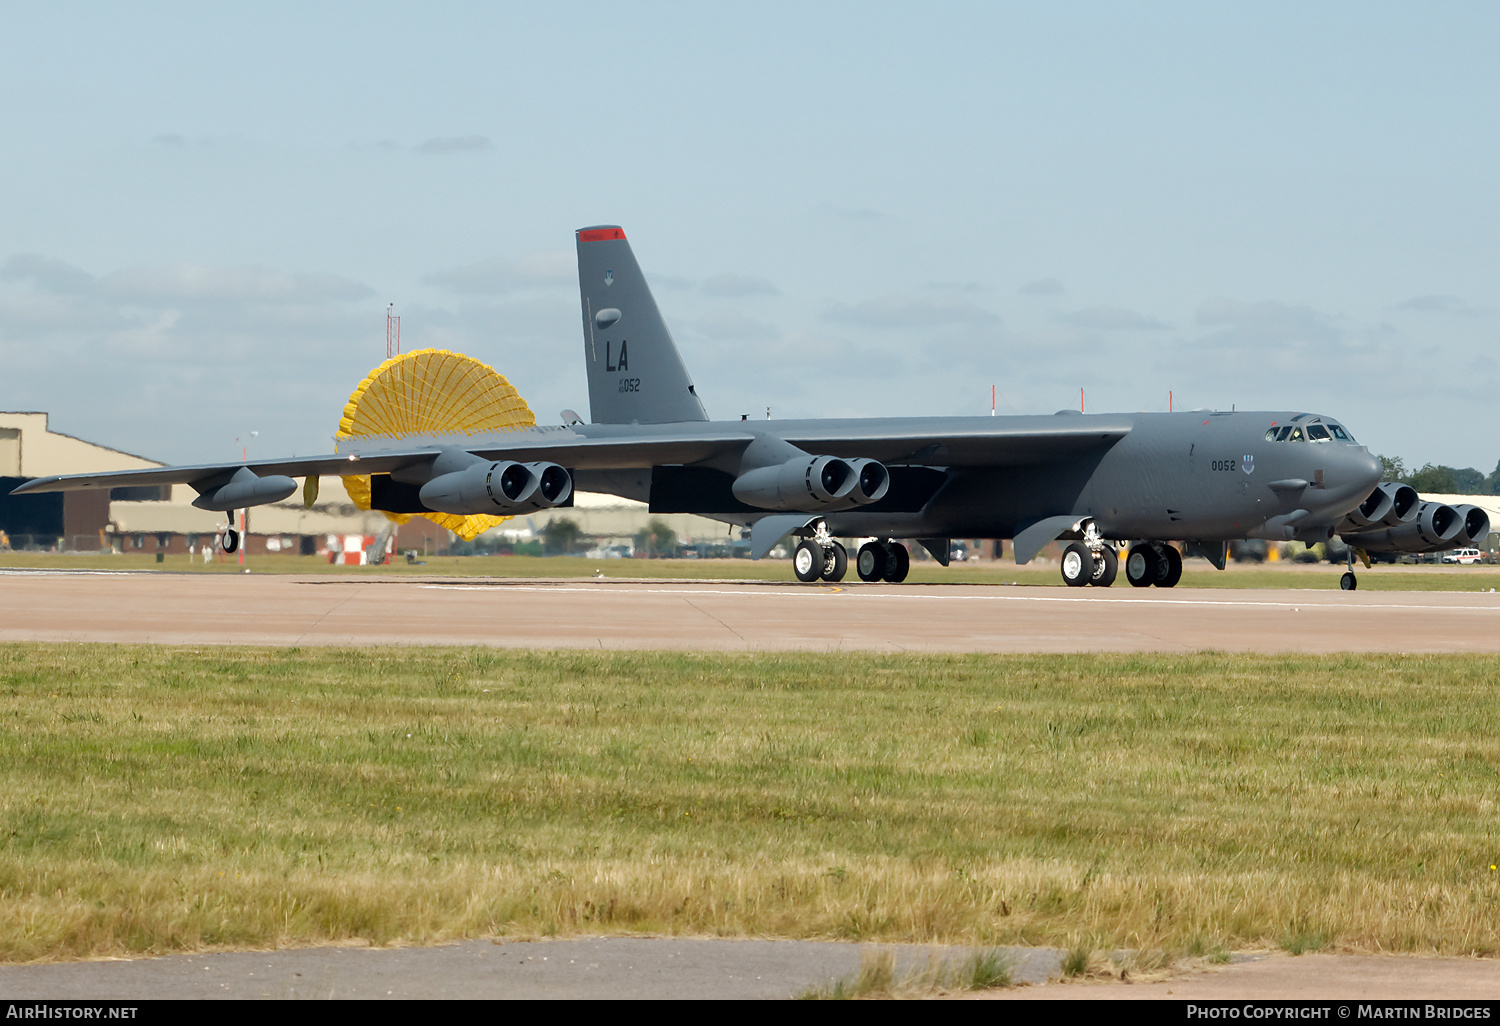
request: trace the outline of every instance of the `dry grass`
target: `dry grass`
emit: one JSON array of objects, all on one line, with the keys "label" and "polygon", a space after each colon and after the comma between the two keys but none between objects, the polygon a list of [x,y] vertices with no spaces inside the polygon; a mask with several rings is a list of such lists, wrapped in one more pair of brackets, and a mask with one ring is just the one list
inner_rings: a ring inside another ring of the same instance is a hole
[{"label": "dry grass", "polygon": [[242,946],[338,942],[421,943],[462,936],[639,932],[996,945],[1045,944],[1098,951],[1209,952],[1253,946],[1494,954],[1500,947],[1500,713],[1494,700],[1497,657],[977,656],[588,654],[438,650],[194,650],[144,646],[0,645],[0,958],[15,961]]}]

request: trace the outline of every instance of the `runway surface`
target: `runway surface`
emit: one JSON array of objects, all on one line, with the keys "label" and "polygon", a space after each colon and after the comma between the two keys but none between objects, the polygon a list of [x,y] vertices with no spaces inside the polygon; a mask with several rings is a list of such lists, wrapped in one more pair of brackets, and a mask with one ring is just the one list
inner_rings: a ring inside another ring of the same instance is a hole
[{"label": "runway surface", "polygon": [[1256,652],[1500,652],[1500,592],[1400,592],[1109,589],[965,585],[804,585],[733,581],[706,581],[368,578],[96,572],[0,571],[0,641],[73,641],[267,645],[480,645],[545,648],[967,652],[1105,652],[1214,650]]},{"label": "runway surface", "polygon": [[[959,969],[972,953],[965,948],[739,939],[606,937],[529,942],[478,940],[427,948],[314,948],[258,952],[220,952],[50,965],[0,966],[0,1002],[174,999],[524,999],[617,1000],[626,999],[785,999],[856,978],[865,959],[889,952],[897,979],[912,978],[941,965]],[[1500,976],[1492,961],[1455,958],[1256,954],[1238,955],[1221,967],[1201,963],[1151,980],[1065,980],[1063,974],[1064,951],[1053,948],[1005,948],[1000,954],[1011,968],[1013,987],[971,993],[967,996],[1005,1000],[1152,999],[1181,1000],[1404,1000],[1493,1001],[1500,996]]]}]

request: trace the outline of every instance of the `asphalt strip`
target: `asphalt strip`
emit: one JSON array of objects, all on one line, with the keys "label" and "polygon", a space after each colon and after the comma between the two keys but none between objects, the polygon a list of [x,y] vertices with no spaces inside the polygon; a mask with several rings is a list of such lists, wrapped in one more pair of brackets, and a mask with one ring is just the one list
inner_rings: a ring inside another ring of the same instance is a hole
[{"label": "asphalt strip", "polygon": [[[1263,608],[1279,604],[1291,606],[1284,600],[1203,599],[1113,596],[1096,594],[1075,596],[1065,595],[936,594],[931,592],[846,590],[841,588],[757,590],[753,589],[649,588],[631,587],[630,594],[692,595],[821,598],[836,595],[865,600],[992,602],[1091,603],[1149,603],[1154,606],[1167,605],[1202,607],[1244,607]],[[520,591],[550,593],[565,592],[617,597],[618,591],[589,584],[581,585],[506,585],[505,592]],[[1398,603],[1362,603],[1343,606],[1314,602],[1294,608],[1357,612],[1375,609],[1432,611],[1433,606]],[[416,587],[435,590],[494,591],[494,585],[446,584],[421,584]],[[1500,613],[1500,596],[1494,606],[1443,606],[1444,611],[1490,613]]]}]

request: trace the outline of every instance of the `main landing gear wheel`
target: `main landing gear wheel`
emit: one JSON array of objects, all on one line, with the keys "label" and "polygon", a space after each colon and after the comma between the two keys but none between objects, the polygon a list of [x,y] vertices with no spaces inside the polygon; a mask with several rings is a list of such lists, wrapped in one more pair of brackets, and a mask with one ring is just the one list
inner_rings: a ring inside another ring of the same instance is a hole
[{"label": "main landing gear wheel", "polygon": [[836,583],[842,580],[846,573],[848,564],[847,551],[841,544],[835,542],[824,551],[824,563],[821,576],[824,581],[831,583]]},{"label": "main landing gear wheel", "polygon": [[237,551],[240,543],[240,536],[239,532],[232,528],[228,528],[223,532],[222,548],[224,552],[232,554]]},{"label": "main landing gear wheel", "polygon": [[1154,582],[1157,587],[1164,588],[1175,587],[1180,580],[1183,568],[1181,555],[1175,547],[1168,545],[1164,545],[1158,562],[1156,578]]},{"label": "main landing gear wheel", "polygon": [[882,580],[885,575],[889,563],[894,562],[888,558],[886,548],[877,542],[868,542],[858,550],[856,565],[857,574],[862,581],[873,583]]},{"label": "main landing gear wheel", "polygon": [[818,545],[811,541],[802,541],[796,548],[793,558],[793,567],[796,578],[802,583],[810,583],[819,579],[823,574],[825,562],[822,546]]},{"label": "main landing gear wheel", "polygon": [[1094,559],[1086,546],[1075,542],[1067,547],[1062,556],[1061,569],[1064,582],[1071,587],[1080,587],[1090,583],[1094,575]]},{"label": "main landing gear wheel", "polygon": [[902,583],[908,575],[910,564],[909,554],[906,546],[899,543],[890,543],[886,553],[888,558],[884,576],[884,580],[889,583]]},{"label": "main landing gear wheel", "polygon": [[1148,545],[1137,545],[1130,548],[1126,561],[1126,578],[1133,587],[1147,587],[1155,583],[1158,572],[1159,559],[1155,551]]},{"label": "main landing gear wheel", "polygon": [[1094,567],[1093,574],[1090,584],[1097,587],[1108,587],[1112,585],[1117,577],[1119,561],[1113,546],[1105,544],[1094,557]]}]

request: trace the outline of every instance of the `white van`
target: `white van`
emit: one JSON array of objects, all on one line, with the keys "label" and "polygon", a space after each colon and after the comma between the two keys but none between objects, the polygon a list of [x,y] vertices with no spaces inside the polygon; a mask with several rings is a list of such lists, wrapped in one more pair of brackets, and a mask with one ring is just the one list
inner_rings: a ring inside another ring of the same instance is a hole
[{"label": "white van", "polygon": [[1483,562],[1484,556],[1478,548],[1460,548],[1442,554],[1442,562],[1470,565]]}]

